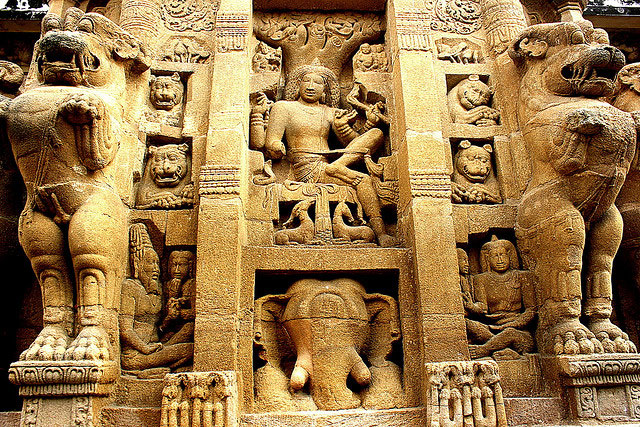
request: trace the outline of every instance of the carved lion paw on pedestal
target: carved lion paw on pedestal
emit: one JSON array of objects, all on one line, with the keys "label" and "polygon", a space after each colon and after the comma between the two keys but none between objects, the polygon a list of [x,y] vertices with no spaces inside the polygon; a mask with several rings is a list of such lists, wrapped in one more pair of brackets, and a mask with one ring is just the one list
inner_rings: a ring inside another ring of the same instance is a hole
[{"label": "carved lion paw on pedestal", "polygon": [[623,332],[620,328],[616,326],[608,319],[592,319],[589,323],[589,329],[594,333],[596,338],[601,342],[604,352],[611,353],[636,353],[637,349],[634,343],[629,338],[627,334]]},{"label": "carved lion paw on pedestal", "polygon": [[103,327],[96,326],[86,326],[81,331],[76,338],[67,349],[63,357],[68,360],[110,360],[112,354],[107,334]]},{"label": "carved lion paw on pedestal", "polygon": [[57,360],[62,360],[68,345],[70,338],[63,326],[59,325],[47,325],[42,330],[38,336],[28,349],[22,352],[20,356],[20,360],[38,360],[42,361]]},{"label": "carved lion paw on pedestal", "polygon": [[576,320],[567,320],[556,325],[545,334],[551,339],[545,340],[546,345],[552,346],[545,352],[559,355],[566,354],[568,355],[602,353],[603,349],[601,343],[589,329]]}]

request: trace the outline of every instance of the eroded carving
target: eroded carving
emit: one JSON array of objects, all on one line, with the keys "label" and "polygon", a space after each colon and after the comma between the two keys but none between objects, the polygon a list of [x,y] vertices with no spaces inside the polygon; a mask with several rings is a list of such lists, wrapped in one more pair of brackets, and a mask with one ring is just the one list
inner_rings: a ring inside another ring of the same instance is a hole
[{"label": "eroded carving", "polygon": [[[636,123],[633,116],[597,99],[612,94],[615,86],[612,77],[624,64],[624,56],[619,50],[599,42],[600,33],[594,32],[588,21],[579,23],[542,24],[529,27],[516,38],[509,53],[521,73],[518,110],[518,120],[532,160],[532,177],[518,209],[516,231],[520,251],[540,285],[539,319],[536,337],[541,352],[560,354],[603,352],[636,352],[635,347],[621,330],[610,322],[612,298],[611,272],[613,259],[622,236],[622,223],[619,212],[613,203],[624,181],[636,148]],[[585,325],[580,322],[581,315],[586,319]]]},{"label": "eroded carving", "polygon": [[479,75],[471,75],[452,88],[448,95],[448,104],[452,122],[456,123],[471,124],[479,126],[490,126],[498,124],[500,116],[499,111],[490,107],[493,91],[488,85],[481,81]]},{"label": "eroded carving", "polygon": [[150,85],[149,100],[153,108],[145,113],[145,117],[148,121],[161,123],[176,127],[181,126],[183,113],[183,102],[184,86],[178,72],[170,76],[165,75],[155,76],[151,76],[149,84]]},{"label": "eroded carving", "polygon": [[176,39],[164,51],[160,56],[165,61],[184,63],[203,63],[207,61],[211,55],[204,47],[195,41],[187,39]]},{"label": "eroded carving", "polygon": [[219,5],[219,1],[213,0],[173,0],[161,2],[161,15],[166,27],[175,31],[212,31],[215,26],[215,18]]},{"label": "eroded carving", "polygon": [[[256,371],[256,399],[261,411],[312,409],[332,410],[362,407],[379,409],[397,407],[403,401],[399,367],[387,359],[392,350],[392,343],[400,338],[396,300],[388,296],[379,294],[367,294],[362,285],[351,279],[324,280],[304,279],[294,283],[284,295],[271,295],[258,299],[255,304],[255,341],[261,356],[268,363]],[[346,386],[349,376],[364,390],[356,394]],[[312,402],[302,390],[308,382]],[[289,392],[289,385],[294,393]]]},{"label": "eroded carving", "polygon": [[192,206],[194,201],[194,186],[190,179],[191,175],[191,161],[188,143],[168,144],[158,146],[152,145],[148,147],[148,157],[142,182],[138,192],[136,207],[141,209],[160,208],[178,208]]},{"label": "eroded carving", "polygon": [[481,25],[480,19],[481,15],[481,9],[479,3],[473,0],[425,0],[425,6],[431,13],[431,17],[430,28],[435,31],[463,34],[470,34],[480,29]]},{"label": "eroded carving", "polygon": [[[119,318],[121,346],[122,346],[121,359],[122,368],[137,376],[152,376],[156,373],[152,368],[166,368],[158,370],[158,375],[163,375],[172,369],[188,364],[193,356],[193,323],[187,323],[178,332],[161,337],[159,327],[163,306],[162,286],[160,280],[160,265],[159,258],[151,242],[146,226],[140,222],[130,227],[130,242],[129,242],[131,277],[125,280],[122,286],[121,306]],[[178,303],[177,307],[168,307],[167,315],[172,316],[176,310],[180,310]]]},{"label": "eroded carving", "polygon": [[489,144],[485,144],[481,147],[464,140],[459,143],[458,149],[454,157],[454,169],[451,187],[452,190],[451,195],[453,201],[457,203],[500,203],[501,199],[499,191],[498,183],[493,172],[492,159],[493,147]]},{"label": "eroded carving", "polygon": [[177,334],[181,335],[180,341],[193,341],[193,334],[195,317],[196,299],[195,264],[196,260],[193,252],[186,250],[175,250],[170,253],[168,263],[170,278],[163,286],[165,316],[159,328],[163,335],[163,340],[168,340]]},{"label": "eroded carving", "polygon": [[[9,61],[0,60],[0,92],[7,94],[14,94],[24,79],[24,73],[21,67]],[[2,98],[2,93],[0,93],[0,101]]]},{"label": "eroded carving", "polygon": [[[379,199],[370,176],[351,168],[354,164],[363,161],[365,154],[375,153],[384,140],[384,134],[379,127],[383,121],[384,102],[380,101],[368,106],[353,96],[366,112],[358,119],[358,110],[347,111],[338,108],[340,95],[336,75],[329,69],[318,66],[299,67],[291,76],[285,92],[285,99],[272,104],[264,93],[259,94],[251,112],[250,139],[251,148],[264,151],[267,157],[277,160],[287,155],[295,181],[303,183],[328,184],[353,187],[381,246],[393,246],[396,240],[387,234],[381,215]],[[328,141],[330,129],[345,148],[338,150],[330,150]],[[360,94],[357,82],[353,89]],[[317,210],[327,218],[328,212]],[[285,134],[288,150],[283,141]],[[338,159],[330,161],[334,156]]]},{"label": "eroded carving", "polygon": [[438,50],[438,59],[454,63],[467,64],[478,63],[483,62],[483,60],[480,47],[475,43],[462,39],[441,39],[436,42]]},{"label": "eroded carving", "polygon": [[315,234],[315,225],[309,214],[309,209],[314,202],[313,198],[298,202],[293,208],[290,217],[283,225],[284,229],[276,231],[275,236],[275,242],[282,245],[299,243],[302,244],[312,244]]},{"label": "eroded carving", "polygon": [[[43,35],[37,46],[33,79],[24,93],[10,102],[5,113],[8,135],[19,168],[27,187],[27,202],[20,219],[21,242],[42,288],[44,311],[44,328],[31,346],[21,356],[21,360],[112,360],[117,353],[112,346],[117,344],[117,315],[121,283],[126,263],[126,208],[116,191],[114,160],[123,137],[124,112],[129,110],[124,103],[126,91],[134,91],[149,63],[144,47],[136,39],[102,16],[70,8],[63,18],[49,14],[43,21]],[[76,313],[78,335],[71,341]]]},{"label": "eroded carving", "polygon": [[[507,240],[497,239],[494,235],[491,241],[484,244],[480,254],[480,262],[483,272],[476,275],[463,291],[463,301],[468,318],[466,320],[467,333],[471,342],[470,353],[472,358],[492,356],[497,359],[516,358],[525,353],[532,352],[535,343],[529,329],[535,318],[535,309],[536,305],[534,287],[531,276],[528,272],[520,270],[517,253],[513,244]],[[468,299],[473,293],[473,299]]]},{"label": "eroded carving", "polygon": [[252,70],[257,73],[262,72],[279,72],[282,59],[282,50],[279,48],[275,49],[263,42],[259,42],[253,57],[252,58]]},{"label": "eroded carving", "polygon": [[388,60],[382,44],[377,44],[371,45],[368,43],[363,43],[353,58],[353,66],[354,70],[363,72],[368,71],[387,71]]}]

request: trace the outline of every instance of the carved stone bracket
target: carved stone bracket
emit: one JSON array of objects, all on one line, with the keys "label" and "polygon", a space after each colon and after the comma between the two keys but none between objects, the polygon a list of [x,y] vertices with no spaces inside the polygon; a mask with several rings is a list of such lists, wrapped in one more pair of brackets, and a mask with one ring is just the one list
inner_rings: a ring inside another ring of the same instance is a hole
[{"label": "carved stone bracket", "polygon": [[12,363],[9,372],[9,380],[14,384],[20,386],[20,396],[67,396],[82,395],[105,396],[110,393],[112,386],[119,374],[117,363],[112,361],[108,362],[82,360],[84,361],[53,361],[49,362],[37,361],[21,361]]},{"label": "carved stone bracket", "polygon": [[240,170],[237,166],[223,165],[206,165],[201,168],[199,191],[200,196],[211,196],[227,194],[230,195],[240,195]]},{"label": "carved stone bracket", "polygon": [[635,421],[640,420],[640,356],[636,354],[623,354],[618,353],[578,356],[559,356],[551,359],[552,366],[557,372],[563,386],[568,392],[571,415],[578,419],[588,419],[602,421]]},{"label": "carved stone bracket", "polygon": [[238,395],[235,371],[213,371],[209,372],[194,372],[165,375],[161,415],[161,427],[202,427],[207,426],[234,427],[238,425],[237,409]]},{"label": "carved stone bracket", "polygon": [[410,184],[411,192],[413,197],[419,197],[442,198],[446,199],[451,197],[451,180],[449,174],[441,170],[412,170],[410,173]]},{"label": "carved stone bracket", "polygon": [[430,386],[428,400],[428,410],[431,420],[431,427],[466,426],[480,426],[507,427],[506,416],[497,362],[490,360],[466,361],[427,363],[426,369]]}]

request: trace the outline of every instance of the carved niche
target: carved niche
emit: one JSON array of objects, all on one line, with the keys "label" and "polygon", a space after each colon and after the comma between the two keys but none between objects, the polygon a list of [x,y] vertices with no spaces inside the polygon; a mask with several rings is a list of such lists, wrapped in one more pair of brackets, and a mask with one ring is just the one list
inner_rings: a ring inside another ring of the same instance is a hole
[{"label": "carved niche", "polygon": [[195,197],[191,173],[191,164],[190,145],[186,143],[175,144],[169,143],[161,145],[148,145],[145,170],[138,191],[136,205],[137,209],[169,209],[189,207],[193,205]]},{"label": "carved niche", "polygon": [[363,43],[353,58],[353,67],[354,71],[366,72],[367,71],[387,71],[388,61],[387,56],[384,49],[384,45],[380,44],[376,44],[372,45],[368,43]]},{"label": "carved niche", "polygon": [[[367,294],[363,286],[352,279],[339,279],[327,281],[312,279],[302,279],[290,286],[286,294],[265,296],[255,301],[255,341],[260,357],[267,363],[255,371],[256,405],[260,411],[315,410],[335,410],[361,407],[375,409],[401,407],[404,398],[400,378],[401,369],[388,359],[394,342],[401,338],[396,300],[383,294]],[[352,378],[358,386],[348,386],[348,378]]]},{"label": "carved niche", "polygon": [[456,203],[499,203],[502,201],[497,180],[494,173],[493,161],[492,157],[493,149],[491,144],[475,145],[468,140],[464,140],[459,143],[453,159],[454,167],[451,186],[452,190],[451,199]]},{"label": "carved niche", "polygon": [[493,90],[476,75],[471,75],[461,81],[449,91],[447,98],[451,119],[453,123],[469,124],[479,126],[492,126],[498,124],[500,117],[499,111],[490,107],[493,94]]},{"label": "carved niche", "polygon": [[185,88],[179,73],[176,72],[171,75],[152,75],[149,82],[149,109],[145,113],[145,117],[148,122],[163,124],[174,127],[181,127],[183,119],[183,101]]}]

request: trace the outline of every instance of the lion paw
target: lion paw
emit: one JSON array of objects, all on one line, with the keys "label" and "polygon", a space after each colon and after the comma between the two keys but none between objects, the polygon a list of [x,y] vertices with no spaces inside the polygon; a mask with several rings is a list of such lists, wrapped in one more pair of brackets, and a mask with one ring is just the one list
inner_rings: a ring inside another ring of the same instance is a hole
[{"label": "lion paw", "polygon": [[547,336],[553,338],[548,352],[557,355],[567,355],[584,354],[603,353],[603,348],[601,343],[589,329],[576,320],[564,322],[555,326],[548,332]]},{"label": "lion paw", "polygon": [[65,360],[111,360],[111,351],[108,336],[102,327],[96,326],[86,326],[81,331],[76,338],[67,349],[64,355]]},{"label": "lion paw", "polygon": [[22,352],[20,356],[20,360],[34,360],[39,361],[62,360],[68,345],[70,338],[65,329],[60,325],[46,325],[28,349]]},{"label": "lion paw", "polygon": [[623,332],[620,328],[616,326],[608,319],[594,319],[589,324],[589,329],[594,333],[596,338],[601,342],[604,352],[611,353],[636,353],[637,351],[635,344],[630,340],[627,334]]},{"label": "lion paw", "polygon": [[72,94],[60,107],[60,113],[67,122],[75,125],[88,124],[94,121],[102,118],[104,107],[102,100],[97,96],[90,93],[82,93],[80,94]]}]

